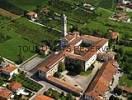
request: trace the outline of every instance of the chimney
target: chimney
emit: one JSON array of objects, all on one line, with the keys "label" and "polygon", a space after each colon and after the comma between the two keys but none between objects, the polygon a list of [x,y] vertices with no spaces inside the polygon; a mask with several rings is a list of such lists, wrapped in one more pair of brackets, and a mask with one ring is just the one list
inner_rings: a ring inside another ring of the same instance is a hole
[{"label": "chimney", "polygon": [[67,34],[67,17],[64,13],[62,16],[62,18],[63,26],[62,31],[65,37]]}]

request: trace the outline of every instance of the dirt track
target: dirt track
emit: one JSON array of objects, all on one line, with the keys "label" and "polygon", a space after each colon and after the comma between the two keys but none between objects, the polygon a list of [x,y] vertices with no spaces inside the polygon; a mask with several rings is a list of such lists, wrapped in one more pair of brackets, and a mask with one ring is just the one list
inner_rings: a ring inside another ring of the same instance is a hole
[{"label": "dirt track", "polygon": [[20,16],[14,14],[8,11],[1,8],[0,9],[0,14],[1,16],[5,16],[11,18],[12,19],[16,19],[20,17]]}]

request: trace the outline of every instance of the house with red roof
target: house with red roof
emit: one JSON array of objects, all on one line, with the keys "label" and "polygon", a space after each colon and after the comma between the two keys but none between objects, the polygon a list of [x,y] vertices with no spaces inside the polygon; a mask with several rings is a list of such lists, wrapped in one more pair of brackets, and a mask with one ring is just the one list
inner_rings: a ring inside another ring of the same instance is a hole
[{"label": "house with red roof", "polygon": [[22,89],[23,88],[21,83],[17,82],[13,81],[15,82],[11,82],[8,87],[9,87],[10,90],[14,92],[16,92]]},{"label": "house with red roof", "polygon": [[34,100],[55,100],[53,98],[43,95],[37,95]]},{"label": "house with red roof", "polygon": [[9,90],[7,88],[1,87],[0,88],[0,100],[11,100],[12,96],[13,98],[13,93]]},{"label": "house with red roof", "polygon": [[38,14],[37,13],[33,11],[29,11],[26,15],[28,19],[32,20],[33,21],[37,20],[38,16]]},{"label": "house with red roof", "polygon": [[108,36],[109,39],[116,40],[119,38],[119,33],[114,31],[110,30]]},{"label": "house with red roof", "polygon": [[115,86],[114,84],[113,86],[115,78],[114,76],[116,75],[117,71],[117,67],[115,63],[117,62],[113,60],[112,60],[110,61],[109,61],[103,64],[103,65],[96,75],[95,77],[88,87],[85,92],[85,96],[84,100],[87,100],[86,98],[92,98],[88,100],[106,100],[108,100],[105,98],[109,96],[106,96],[107,92],[111,90],[112,89],[114,88],[112,86],[116,87]]},{"label": "house with red roof", "polygon": [[10,63],[7,64],[4,66],[0,68],[0,72],[1,74],[9,76],[10,79],[13,75],[14,74],[18,72],[18,70],[16,66],[12,64],[8,64]]}]

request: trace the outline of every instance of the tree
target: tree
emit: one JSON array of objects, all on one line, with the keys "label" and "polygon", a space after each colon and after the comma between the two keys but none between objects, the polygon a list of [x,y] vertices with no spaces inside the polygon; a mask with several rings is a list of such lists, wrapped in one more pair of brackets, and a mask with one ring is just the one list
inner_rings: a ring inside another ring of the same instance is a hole
[{"label": "tree", "polygon": [[125,62],[129,61],[128,60],[128,55],[124,55],[123,60]]},{"label": "tree", "polygon": [[16,63],[19,64],[23,62],[24,61],[24,57],[21,52],[20,54],[19,52],[18,57]]},{"label": "tree", "polygon": [[127,99],[130,100],[132,100],[132,94],[129,94]]},{"label": "tree", "polygon": [[59,100],[60,96],[59,92],[55,90],[52,90],[52,97],[56,99],[54,100]]},{"label": "tree", "polygon": [[118,52],[115,56],[115,59],[118,61],[120,61],[120,54]]},{"label": "tree", "polygon": [[125,53],[125,49],[124,51],[123,47],[122,47],[118,49],[119,54],[123,57]]},{"label": "tree", "polygon": [[122,90],[116,87],[114,90],[114,95],[116,92],[117,95],[121,95],[122,94]]},{"label": "tree", "polygon": [[128,77],[131,81],[132,79],[132,71],[131,73],[132,70],[129,70]]},{"label": "tree", "polygon": [[71,59],[67,59],[66,64],[67,71],[68,69],[71,73],[72,74],[80,74],[80,73],[82,70],[82,65],[81,67],[82,63],[82,62],[78,60],[76,60],[76,61]]},{"label": "tree", "polygon": [[68,93],[66,97],[66,100],[74,100],[73,95],[70,93]]},{"label": "tree", "polygon": [[76,25],[72,26],[71,25],[70,32],[78,31],[78,26]]},{"label": "tree", "polygon": [[[123,62],[121,66],[123,66],[123,68],[124,72],[128,74],[132,74],[131,71],[132,71],[132,67],[129,67],[129,63],[125,62]],[[132,77],[132,76],[131,75],[131,77]]]},{"label": "tree", "polygon": [[53,95],[52,94],[52,89],[50,89],[52,88],[48,89],[48,91],[44,92],[44,95],[49,96]]},{"label": "tree", "polygon": [[3,61],[4,63],[4,59],[1,57],[0,58],[0,65]]},{"label": "tree", "polygon": [[50,0],[48,1],[49,5],[57,4],[60,0]]},{"label": "tree", "polygon": [[42,9],[42,5],[37,5],[36,8],[35,12],[36,11],[38,14],[41,9]]},{"label": "tree", "polygon": [[61,77],[61,73],[60,72],[56,72],[54,75],[55,77],[60,78]]},{"label": "tree", "polygon": [[110,100],[118,100],[120,99],[114,96],[112,94],[109,99]]},{"label": "tree", "polygon": [[63,72],[65,69],[65,64],[62,62],[59,63],[58,72]]}]

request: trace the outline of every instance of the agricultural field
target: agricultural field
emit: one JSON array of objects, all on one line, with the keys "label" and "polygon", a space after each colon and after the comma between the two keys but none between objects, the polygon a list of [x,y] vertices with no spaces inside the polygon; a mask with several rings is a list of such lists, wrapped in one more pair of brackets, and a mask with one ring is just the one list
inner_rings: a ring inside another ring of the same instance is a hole
[{"label": "agricultural field", "polygon": [[[86,34],[94,33],[95,31],[99,31],[100,34],[104,36],[105,35],[107,34],[109,28],[113,28],[115,31],[119,31],[122,37],[126,38],[126,36],[132,38],[132,33],[131,35],[132,28],[131,30],[132,24],[127,24],[125,23],[112,21],[108,19],[113,13],[116,2],[116,0],[107,0],[107,3],[106,0],[85,0],[85,3],[89,3],[95,6],[96,10],[94,12],[86,11],[83,7],[84,1],[80,0],[56,0],[57,3],[54,3],[54,1],[50,0],[28,0],[30,1],[24,0],[7,0],[7,2],[8,2],[15,6],[24,10],[40,10],[43,8],[48,8],[49,12],[50,10],[50,14],[48,17],[43,15],[39,22],[53,28],[55,28],[59,30],[61,30],[61,24],[62,26],[61,19],[57,19],[52,16],[55,16],[55,13],[60,14],[65,13],[68,18],[68,29],[70,30],[71,27],[74,26],[78,27],[78,30]],[[54,4],[51,4],[47,1],[52,1],[53,3]],[[53,20],[49,20],[50,17]]]},{"label": "agricultural field", "polygon": [[[97,32],[103,36],[107,35],[108,31],[108,29],[114,29],[114,30],[119,32],[121,37],[124,38],[129,37],[131,40],[132,36],[131,32],[132,30],[132,24],[125,23],[121,22],[116,22],[109,19],[109,17],[111,17],[113,13],[113,10],[109,9],[105,9],[105,7],[99,6],[96,7],[95,11],[91,12],[92,11],[85,11],[87,10],[83,8],[83,5],[80,1],[79,5],[76,1],[76,3],[72,3],[71,4],[72,0],[68,0],[64,1],[65,0],[60,0],[60,2],[56,3],[49,5],[51,4],[45,4],[42,6],[37,8],[38,11],[38,9],[40,10],[44,8],[49,10],[49,15],[45,16],[42,16],[39,21],[39,22],[48,26],[50,26],[56,28],[60,30],[61,28],[62,22],[61,24],[61,19],[55,17],[59,17],[54,14],[62,15],[60,14],[65,13],[68,19],[68,30],[69,28],[69,31],[72,26],[76,26],[81,33],[88,34],[94,34],[92,33],[99,31]],[[51,18],[51,20],[48,19]],[[93,0],[88,0],[91,1]],[[100,1],[102,0],[97,0]],[[41,17],[41,14],[40,15]]]},{"label": "agricultural field", "polygon": [[40,90],[43,86],[36,82],[32,80],[25,76],[25,74],[18,74],[20,75],[15,75],[12,80],[15,81],[22,83],[22,85],[28,89],[36,92]]},{"label": "agricultural field", "polygon": [[35,46],[39,44],[42,40],[49,39],[56,39],[58,38],[60,34],[49,29],[46,29],[40,26],[34,24],[30,22],[26,19],[24,18],[20,18],[16,20],[11,21],[10,19],[2,16],[0,16],[0,31],[1,29],[0,36],[0,56],[6,57],[7,58],[15,62],[17,62],[19,56],[23,57],[23,60],[25,60],[34,55],[35,53]]},{"label": "agricultural field", "polygon": [[[7,0],[8,2],[21,8],[27,10],[32,10],[36,8],[36,6],[46,4],[49,2],[47,1],[53,1],[51,0],[18,0],[20,1],[16,0]],[[85,0],[86,3],[89,3],[95,6],[100,7],[111,9],[112,9],[113,3],[117,2],[115,1],[117,0],[107,0],[107,3],[106,0]],[[56,2],[59,1],[64,1],[70,4],[77,4],[85,2],[81,0],[56,0]]]},{"label": "agricultural field", "polygon": [[132,80],[131,75],[132,77],[131,71],[132,73],[132,67],[131,69],[132,65],[132,47],[129,47],[125,46],[124,49],[126,53],[127,57],[125,58],[127,59],[125,63],[126,63],[126,66],[124,70],[126,70],[126,71],[123,76],[122,78],[121,76],[120,82],[119,80],[120,85],[129,86],[127,87],[132,87]]},{"label": "agricultural field", "polygon": [[[84,1],[80,0],[55,0],[58,2],[56,3],[51,4],[47,1],[53,1],[51,0],[3,0],[11,4],[15,7],[28,11],[30,10],[34,10],[38,12],[44,8],[47,8],[49,11],[49,15],[45,16],[46,15],[42,15],[39,21],[41,23],[51,28],[45,28],[34,24],[29,22],[26,18],[20,18],[11,22],[9,19],[5,18],[1,22],[5,23],[0,26],[1,27],[3,27],[6,23],[5,31],[6,29],[11,28],[9,32],[5,32],[9,35],[9,39],[3,40],[4,42],[0,43],[0,54],[1,55],[14,61],[16,61],[18,53],[20,52],[19,47],[22,46],[22,48],[26,44],[31,49],[24,52],[22,54],[26,60],[27,59],[35,53],[32,50],[33,46],[38,44],[42,41],[46,39],[54,40],[59,38],[61,37],[61,33],[52,30],[52,28],[54,28],[61,31],[62,27],[61,18],[57,16],[62,14],[62,13],[66,14],[66,15],[68,19],[68,30],[70,31],[73,26],[83,34],[90,34],[94,35],[95,32],[97,32],[102,36],[106,36],[108,33],[108,29],[114,29],[114,30],[119,32],[120,34],[120,38],[126,39],[132,39],[132,33],[131,35],[132,29],[132,24],[125,23],[112,21],[113,20],[108,19],[113,13],[116,0],[105,0],[85,0],[86,3],[89,3],[95,6],[96,10],[92,12],[90,11],[85,11],[87,10],[83,8],[83,5]],[[130,15],[132,15],[131,12]]]},{"label": "agricultural field", "polygon": [[27,10],[31,10],[36,9],[36,6],[44,4],[48,2],[48,0],[7,0],[8,2],[22,9]]},{"label": "agricultural field", "polygon": [[16,19],[20,17],[20,16],[14,14],[8,11],[1,8],[0,9],[0,15],[3,16],[8,17],[12,19]]}]

